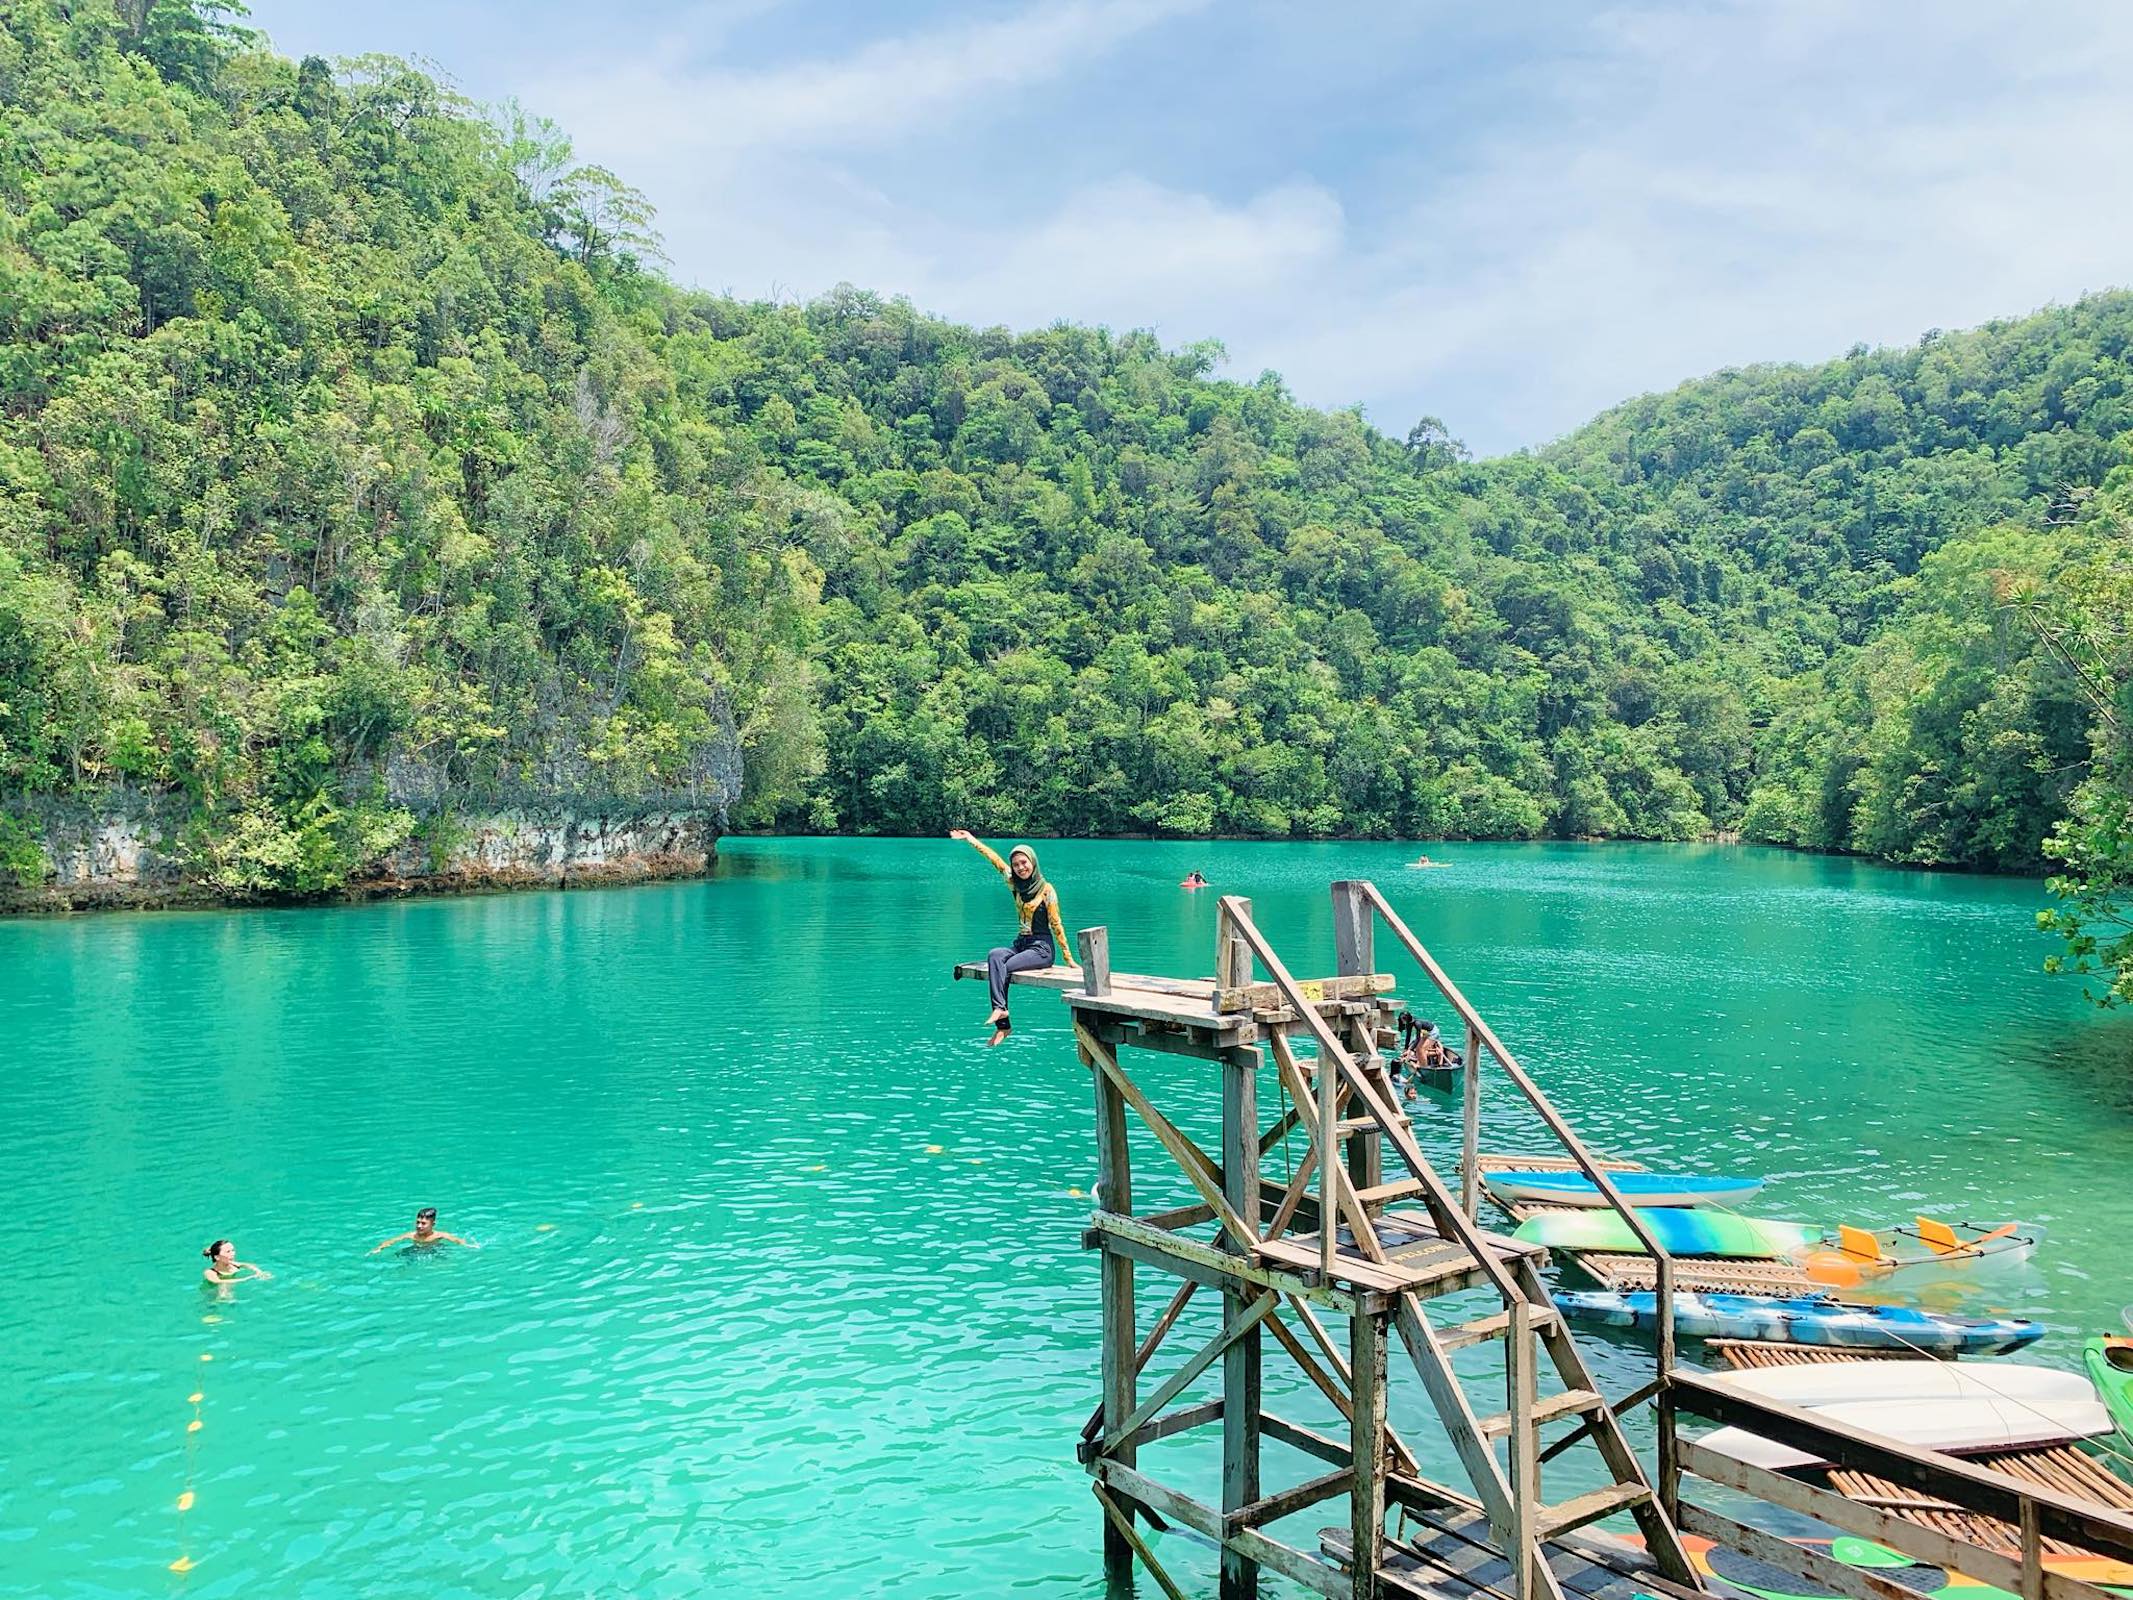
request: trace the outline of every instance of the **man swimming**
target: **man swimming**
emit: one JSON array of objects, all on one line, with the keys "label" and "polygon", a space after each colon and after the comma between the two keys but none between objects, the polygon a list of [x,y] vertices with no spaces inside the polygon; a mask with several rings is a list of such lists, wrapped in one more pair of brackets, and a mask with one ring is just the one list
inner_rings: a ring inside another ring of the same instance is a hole
[{"label": "man swimming", "polygon": [[416,1215],[413,1230],[382,1242],[370,1253],[375,1254],[404,1243],[417,1247],[427,1247],[442,1243],[456,1244],[472,1248],[480,1248],[474,1242],[436,1228],[436,1207],[423,1207]]}]

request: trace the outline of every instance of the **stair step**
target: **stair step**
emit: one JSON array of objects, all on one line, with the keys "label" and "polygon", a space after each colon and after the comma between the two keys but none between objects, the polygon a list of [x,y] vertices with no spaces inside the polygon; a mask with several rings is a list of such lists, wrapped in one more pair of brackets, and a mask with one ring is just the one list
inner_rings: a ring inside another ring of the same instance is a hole
[{"label": "stair step", "polygon": [[[1441,1348],[1449,1352],[1487,1341],[1507,1337],[1510,1324],[1509,1310],[1461,1324],[1452,1324],[1437,1330],[1437,1340]],[[1534,1306],[1531,1310],[1531,1325],[1536,1332],[1557,1325],[1560,1314],[1550,1307]]]},{"label": "stair step", "polygon": [[1542,1540],[1550,1539],[1622,1511],[1626,1511],[1650,1502],[1654,1497],[1651,1489],[1639,1483],[1619,1483],[1589,1491],[1559,1504],[1540,1508],[1535,1534]]},{"label": "stair step", "polygon": [[[1341,1118],[1335,1124],[1336,1138],[1343,1138],[1351,1134],[1379,1130],[1381,1126],[1375,1118],[1364,1117],[1360,1118]],[[1411,1126],[1411,1120],[1402,1115],[1398,1119],[1402,1126]]]},{"label": "stair step", "polygon": [[1358,1201],[1366,1205],[1373,1203],[1414,1197],[1425,1192],[1425,1185],[1419,1180],[1411,1177],[1360,1189],[1356,1192]]},{"label": "stair step", "polygon": [[[1597,1392],[1585,1389],[1571,1389],[1558,1394],[1538,1399],[1532,1408],[1531,1421],[1536,1426],[1566,1415],[1596,1411],[1605,1406],[1604,1398]],[[1484,1417],[1479,1424],[1481,1433],[1489,1438],[1509,1433],[1514,1424],[1511,1413],[1505,1412]]]}]

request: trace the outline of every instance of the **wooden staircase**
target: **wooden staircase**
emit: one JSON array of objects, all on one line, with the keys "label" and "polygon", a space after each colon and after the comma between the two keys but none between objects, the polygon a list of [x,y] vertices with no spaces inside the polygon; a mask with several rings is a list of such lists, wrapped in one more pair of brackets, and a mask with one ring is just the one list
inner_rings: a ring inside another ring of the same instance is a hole
[{"label": "wooden staircase", "polygon": [[[1380,1053],[1398,1009],[1391,978],[1373,971],[1372,934],[1381,918],[1466,1021],[1470,1062],[1484,1043],[1585,1170],[1594,1162],[1370,884],[1335,884],[1336,974],[1297,980],[1234,896],[1220,900],[1215,977],[1182,979],[1112,975],[1105,930],[1083,930],[1081,974],[1050,968],[1034,980],[1062,989],[1097,1096],[1098,1175],[1086,1245],[1103,1253],[1103,1392],[1078,1449],[1104,1514],[1107,1594],[1125,1600],[1141,1567],[1175,1600],[1185,1594],[1140,1530],[1182,1522],[1220,1550],[1220,1600],[1250,1600],[1268,1569],[1323,1595],[1358,1600],[1433,1592],[1420,1576],[1449,1549],[1483,1550],[1508,1573],[1487,1590],[1497,1600],[1565,1600],[1564,1572],[1583,1573],[1581,1596],[1628,1600],[1633,1579],[1592,1566],[1592,1548],[1633,1564],[1650,1594],[1691,1595],[1700,1587],[1681,1541],[1543,1283],[1541,1248],[1481,1228],[1471,1160],[1457,1199],[1423,1152]],[[1220,1076],[1221,1146],[1204,1150],[1128,1071],[1132,1052],[1195,1058]],[[1413,1369],[1463,1482],[1433,1482],[1387,1418],[1394,1348]],[[1211,1506],[1141,1470],[1138,1451],[1154,1441],[1221,1429],[1221,1504]],[[1277,1346],[1345,1425],[1345,1439],[1266,1409],[1260,1363]],[[1127,1119],[1137,1118],[1196,1195],[1198,1203],[1138,1213]],[[1215,1334],[1144,1394],[1140,1381],[1199,1291],[1221,1297]],[[1543,1462],[1572,1447],[1596,1451],[1605,1481],[1552,1502],[1544,1495]],[[1349,1526],[1322,1533],[1315,1553],[1281,1542],[1267,1528],[1314,1505],[1346,1498]],[[1454,1353],[1486,1343],[1504,1350],[1503,1397],[1478,1404],[1453,1366]],[[1263,1484],[1262,1440],[1276,1440],[1333,1469],[1277,1489]],[[1144,1339],[1134,1275],[1159,1270],[1178,1285]],[[1643,1552],[1579,1530],[1618,1513],[1634,1517],[1645,1538]],[[1289,1108],[1262,1127],[1258,1086],[1270,1063]],[[1389,1511],[1437,1529],[1440,1546],[1387,1535]],[[1265,1175],[1268,1155],[1302,1131],[1305,1147],[1281,1179]],[[1193,1401],[1193,1386],[1220,1373],[1220,1395]],[[1624,1203],[1602,1174],[1601,1194],[1620,1210]],[[1472,1311],[1477,1293],[1493,1294],[1493,1309]]]},{"label": "wooden staircase", "polygon": [[[1314,1272],[1322,1279],[1397,1296],[1392,1322],[1468,1478],[1467,1492],[1436,1484],[1445,1503],[1481,1514],[1511,1562],[1519,1596],[1563,1600],[1544,1545],[1552,1539],[1618,1513],[1632,1513],[1652,1555],[1669,1575],[1694,1581],[1687,1552],[1541,1278],[1542,1249],[1484,1231],[1465,1212],[1422,1151],[1378,1052],[1342,1035],[1312,1003],[1252,921],[1248,901],[1226,896],[1221,903],[1226,942],[1238,941],[1291,1002],[1282,1018],[1270,1021],[1265,1042],[1311,1143],[1267,1234],[1253,1243],[1258,1259]],[[1612,1481],[1554,1504],[1542,1497],[1541,1429],[1567,1420],[1598,1453]],[[1478,1416],[1450,1360],[1453,1351],[1483,1342],[1503,1343],[1507,1392],[1503,1410]],[[1503,1309],[1487,1316],[1439,1325],[1430,1316],[1431,1301],[1484,1286],[1495,1289]],[[1377,1141],[1407,1169],[1405,1177],[1359,1185],[1352,1169],[1359,1140]],[[1303,1185],[1319,1182],[1316,1240],[1291,1235]],[[1343,965],[1369,966],[1368,949],[1344,949]],[[1542,1370],[1552,1371],[1560,1389],[1541,1393]],[[1316,1049],[1314,1058],[1298,1054],[1304,1038]],[[1345,944],[1369,942],[1352,931]],[[1386,1209],[1405,1202],[1420,1212]]]}]

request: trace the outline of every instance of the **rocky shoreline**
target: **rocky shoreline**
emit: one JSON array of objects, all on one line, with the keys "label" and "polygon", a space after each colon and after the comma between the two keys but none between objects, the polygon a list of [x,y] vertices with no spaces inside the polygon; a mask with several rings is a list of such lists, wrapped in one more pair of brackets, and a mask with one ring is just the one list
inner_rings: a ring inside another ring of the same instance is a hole
[{"label": "rocky shoreline", "polygon": [[303,897],[234,893],[195,876],[175,852],[176,818],[167,806],[143,796],[125,807],[48,815],[40,830],[49,868],[41,884],[0,885],[0,913],[54,913],[361,901],[378,898],[614,885],[698,876],[710,867],[723,826],[723,806],[523,803],[442,814],[368,870],[337,889]]}]

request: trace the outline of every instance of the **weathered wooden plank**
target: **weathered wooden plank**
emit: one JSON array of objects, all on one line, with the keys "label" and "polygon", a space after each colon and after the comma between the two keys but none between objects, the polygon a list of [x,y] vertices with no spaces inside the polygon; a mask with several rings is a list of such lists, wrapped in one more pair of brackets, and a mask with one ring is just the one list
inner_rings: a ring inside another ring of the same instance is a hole
[{"label": "weathered wooden plank", "polygon": [[[1106,1250],[1101,1261],[1101,1413],[1106,1429],[1116,1429],[1135,1408],[1137,1378],[1134,1265],[1130,1257]],[[1123,1101],[1085,1044],[1080,1051],[1083,1062],[1090,1067],[1095,1094],[1098,1165],[1095,1199],[1098,1217],[1112,1211],[1129,1220],[1132,1204],[1131,1162]],[[1136,1549],[1146,1552],[1127,1518],[1122,1523],[1113,1504],[1105,1500],[1104,1557],[1107,1593],[1114,1598],[1130,1595]],[[1120,1454],[1121,1463],[1130,1465],[1135,1457],[1130,1444]]]},{"label": "weathered wooden plank", "polygon": [[1898,1485],[2019,1526],[2024,1501],[2035,1502],[2039,1533],[2118,1560],[2133,1560],[2133,1518],[1947,1455],[1917,1449],[1813,1412],[1734,1392],[1719,1379],[1678,1367],[1668,1377],[1676,1409],[1714,1422],[1741,1427],[1763,1437],[1813,1453],[1842,1467],[1865,1471]]},{"label": "weathered wooden plank", "polygon": [[1122,1444],[1133,1442],[1140,1428],[1161,1412],[1164,1407],[1199,1377],[1237,1339],[1252,1330],[1279,1303],[1276,1294],[1261,1292],[1236,1322],[1225,1325],[1215,1337],[1193,1354],[1116,1428],[1107,1427],[1102,1441],[1105,1454],[1114,1454]]},{"label": "weathered wooden plank", "polygon": [[1078,930],[1077,943],[1083,969],[1083,990],[1090,995],[1101,996],[1110,993],[1111,974],[1107,927],[1099,927]]},{"label": "weathered wooden plank", "polygon": [[[1229,1404],[1223,1419],[1223,1507],[1226,1517],[1260,1500],[1262,1494],[1260,1435],[1262,1356],[1259,1324],[1275,1306],[1275,1296],[1262,1294],[1264,1309],[1234,1288],[1224,1290],[1224,1322],[1235,1330],[1223,1354],[1223,1393]],[[1223,1100],[1222,1158],[1225,1197],[1237,1214],[1257,1218],[1260,1206],[1257,1081],[1258,1051],[1226,1051],[1222,1060]],[[1227,1543],[1221,1561],[1220,1600],[1256,1600],[1259,1590],[1257,1562]],[[1248,1248],[1249,1236],[1230,1239],[1235,1248]]]},{"label": "weathered wooden plank", "polygon": [[1854,1568],[1827,1555],[1738,1522],[1692,1502],[1683,1502],[1679,1508],[1679,1525],[1684,1533],[1705,1537],[1790,1574],[1804,1578],[1826,1589],[1859,1600],[1920,1600],[1915,1590],[1865,1569]]},{"label": "weathered wooden plank", "polygon": [[1218,981],[1212,1000],[1216,1012],[1289,1012],[1300,1001],[1313,1007],[1371,999],[1392,993],[1397,981],[1389,974],[1367,973],[1297,981],[1298,994],[1292,997],[1273,981],[1226,986]]},{"label": "weathered wooden plank", "polygon": [[1385,1508],[1385,1439],[1388,1398],[1388,1333],[1385,1317],[1358,1310],[1351,1319],[1353,1407],[1350,1416],[1350,1534],[1355,1557],[1351,1564],[1351,1593],[1354,1600],[1375,1600],[1379,1542],[1383,1532]]},{"label": "weathered wooden plank", "polygon": [[1220,1287],[1225,1280],[1240,1280],[1274,1288],[1285,1294],[1346,1311],[1354,1296],[1336,1286],[1321,1286],[1295,1272],[1266,1267],[1256,1261],[1232,1255],[1188,1237],[1152,1228],[1134,1218],[1101,1212],[1092,1217],[1090,1232],[1111,1236],[1112,1248],[1131,1247],[1140,1253],[1136,1257],[1182,1275],[1193,1276],[1205,1286]]},{"label": "weathered wooden plank", "polygon": [[1164,1592],[1168,1600],[1189,1600],[1184,1592],[1170,1576],[1134,1527],[1130,1512],[1118,1503],[1101,1482],[1090,1486],[1105,1513],[1107,1533],[1116,1535],[1130,1552],[1123,1588],[1110,1587],[1110,1574],[1106,1578],[1111,1600],[1132,1600],[1131,1557],[1137,1555]]},{"label": "weathered wooden plank", "polygon": [[1254,1229],[1237,1214],[1221,1191],[1219,1173],[1210,1159],[1163,1115],[1121,1068],[1113,1051],[1077,1023],[1076,1030],[1084,1051],[1174,1159],[1206,1203],[1211,1205],[1231,1239],[1246,1241],[1257,1237]]},{"label": "weathered wooden plank", "polygon": [[[2026,1560],[1957,1539],[1923,1524],[1708,1449],[1686,1439],[1680,1445],[1682,1467],[1689,1473],[1898,1551],[1924,1563],[1951,1570],[2013,1593],[2024,1593]],[[2044,1600],[2104,1600],[2110,1592],[2082,1580],[2040,1567],[2038,1589]]]},{"label": "weathered wooden plank", "polygon": [[1345,1467],[1262,1497],[1234,1511],[1225,1514],[1231,1535],[1240,1529],[1259,1526],[1347,1492],[1351,1481],[1351,1472]]}]

